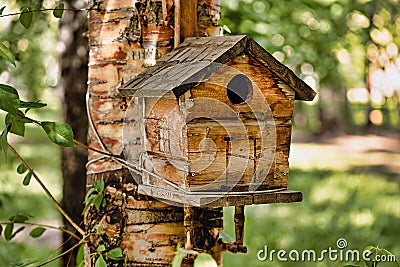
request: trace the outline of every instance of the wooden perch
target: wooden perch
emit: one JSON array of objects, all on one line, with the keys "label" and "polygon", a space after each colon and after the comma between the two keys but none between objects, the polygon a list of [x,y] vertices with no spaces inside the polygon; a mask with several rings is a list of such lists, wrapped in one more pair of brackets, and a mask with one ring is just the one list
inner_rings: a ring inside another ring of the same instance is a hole
[{"label": "wooden perch", "polygon": [[245,220],[244,211],[244,206],[235,206],[234,223],[235,221],[235,230],[236,242],[234,242],[238,245],[243,245],[244,237],[244,224]]}]

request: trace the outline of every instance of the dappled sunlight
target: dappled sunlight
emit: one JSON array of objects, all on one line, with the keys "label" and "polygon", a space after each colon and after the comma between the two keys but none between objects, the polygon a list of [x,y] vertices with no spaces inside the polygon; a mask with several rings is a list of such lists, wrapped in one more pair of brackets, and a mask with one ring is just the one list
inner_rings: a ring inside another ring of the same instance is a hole
[{"label": "dappled sunlight", "polygon": [[[368,245],[376,245],[387,248],[398,256],[400,252],[400,245],[397,240],[400,235],[400,229],[396,221],[400,220],[400,139],[387,136],[364,135],[366,136],[341,136],[325,140],[321,143],[309,142],[293,142],[291,149],[291,166],[289,178],[289,188],[303,192],[303,199],[302,203],[264,205],[246,207],[245,243],[248,247],[248,254],[240,255],[226,254],[224,261],[227,266],[293,266],[293,262],[262,262],[257,260],[256,253],[266,245],[271,250],[290,249],[313,249],[320,251],[330,246],[334,247],[338,238],[345,238],[352,249],[362,249]],[[225,210],[225,231],[234,237],[233,224],[233,209],[229,208]],[[318,266],[338,267],[337,262],[322,261]],[[296,266],[306,267],[311,266],[309,262],[296,262]],[[313,261],[312,266],[317,266]]]},{"label": "dappled sunlight", "polygon": [[350,212],[350,217],[352,224],[356,227],[363,227],[370,226],[374,223],[376,218],[375,217],[371,210],[365,209],[364,209],[360,211],[355,211],[351,213]]},{"label": "dappled sunlight", "polygon": [[339,184],[337,184],[335,180],[335,184],[329,183],[325,185],[320,183],[320,186],[315,189],[310,195],[310,200],[317,204],[322,204],[328,202],[332,204],[341,204],[345,203],[348,199],[348,191],[344,191],[343,189],[343,185]]},{"label": "dappled sunlight", "polygon": [[345,170],[349,169],[353,166],[366,165],[384,165],[388,166],[400,174],[400,139],[381,136],[366,135],[364,136],[348,136],[338,137],[327,142],[319,144],[315,143],[310,144],[304,143],[292,143],[289,160],[292,167],[305,169],[320,168],[325,168],[333,170]]}]

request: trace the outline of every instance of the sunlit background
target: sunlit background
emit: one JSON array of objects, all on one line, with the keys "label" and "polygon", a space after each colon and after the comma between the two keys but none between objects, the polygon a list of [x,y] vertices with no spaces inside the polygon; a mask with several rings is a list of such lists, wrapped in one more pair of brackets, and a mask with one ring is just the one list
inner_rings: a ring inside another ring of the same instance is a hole
[{"label": "sunlit background", "polygon": [[360,126],[396,129],[400,126],[399,110],[400,90],[400,63],[398,47],[400,43],[400,17],[398,0],[386,0],[382,1],[362,0],[353,1],[345,0],[264,1],[249,0],[235,1],[223,1],[223,11],[221,23],[228,26],[233,34],[247,34],[253,37],[278,59],[292,69],[314,89],[319,92],[317,100],[311,103],[298,105],[295,122],[298,127],[321,133],[326,131],[357,130]]}]

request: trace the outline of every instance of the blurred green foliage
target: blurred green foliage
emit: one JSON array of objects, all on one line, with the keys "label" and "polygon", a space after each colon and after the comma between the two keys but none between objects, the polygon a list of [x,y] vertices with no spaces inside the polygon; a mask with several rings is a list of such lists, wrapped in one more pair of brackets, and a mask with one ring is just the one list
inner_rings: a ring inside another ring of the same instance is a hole
[{"label": "blurred green foliage", "polygon": [[[59,68],[56,51],[58,32],[58,19],[54,18],[51,12],[33,12],[33,21],[29,29],[24,28],[18,19],[18,16],[0,17],[0,41],[6,43],[16,58],[17,64],[15,68],[5,61],[0,61],[0,80],[5,84],[9,84],[18,89],[19,93],[25,97],[34,101],[40,99],[44,90],[50,88],[54,88],[57,84],[59,72]],[[29,1],[19,0],[1,1],[1,6],[6,6],[2,14],[7,14],[19,12],[20,7]],[[31,1],[31,7],[33,10],[45,7],[52,8],[55,2],[38,0],[39,1]]]},{"label": "blurred green foliage", "polygon": [[[10,152],[6,163],[3,155],[0,156],[0,221],[7,221],[10,216],[17,213],[24,214],[29,214],[33,216],[30,221],[39,223],[52,224],[58,226],[62,223],[60,215],[50,200],[43,192],[42,188],[34,181],[27,187],[22,185],[24,174],[18,174],[16,170],[20,162]],[[47,138],[42,129],[32,125],[27,125],[26,138],[22,138],[15,135],[10,135],[9,139],[24,158],[35,170],[58,200],[61,200],[62,194],[62,181],[60,167],[60,150]],[[55,249],[60,245],[61,232],[53,231],[46,231],[41,239],[34,239],[28,236],[29,231],[27,230],[17,235],[17,239],[7,243],[2,235],[0,238],[0,266],[12,266],[9,264],[28,259],[39,259],[43,262],[55,255],[60,251]],[[37,113],[34,111],[30,114],[37,119],[56,120],[60,120],[61,114],[59,104],[54,103],[54,95],[47,94],[44,100],[48,99],[52,107],[47,108]],[[4,129],[4,117],[5,113],[0,113],[0,128]],[[60,266],[60,260],[48,265],[52,267]]]},{"label": "blurred green foliage", "polygon": [[[397,129],[400,125],[400,83],[395,81],[400,79],[400,59],[398,49],[400,42],[400,14],[398,10],[399,1],[395,0],[285,0],[278,1],[263,0],[221,0],[222,8],[222,23],[231,29],[231,34],[246,34],[252,37],[269,51],[278,59],[293,70],[312,87],[320,93],[314,103],[297,103],[297,125],[314,132],[332,131],[339,127],[346,128],[363,126],[369,123]],[[354,94],[349,99],[348,92],[354,88],[366,88],[367,99],[365,102],[362,94]],[[373,80],[373,74],[377,69],[383,78]],[[371,108],[377,110],[370,119]],[[391,74],[387,71],[389,67],[394,67]]]},{"label": "blurred green foliage", "polygon": [[[249,206],[245,210],[246,219],[245,226],[245,243],[248,247],[248,254],[236,254],[226,253],[224,257],[224,266],[330,266],[342,266],[348,262],[330,261],[327,256],[323,262],[279,262],[275,254],[274,261],[259,261],[256,253],[267,245],[269,250],[295,250],[299,251],[313,249],[318,253],[330,247],[337,249],[336,243],[339,238],[347,239],[348,245],[347,249],[355,249],[361,252],[369,245],[384,247],[400,258],[400,244],[398,238],[400,234],[400,228],[398,223],[400,216],[399,182],[398,174],[384,173],[360,173],[356,168],[346,171],[338,171],[326,169],[315,169],[309,170],[291,169],[290,176],[290,188],[302,191],[304,198],[303,202],[294,204],[284,204]],[[229,207],[224,210],[225,231],[234,236],[233,221],[233,208]],[[393,266],[386,262],[383,266]]]}]

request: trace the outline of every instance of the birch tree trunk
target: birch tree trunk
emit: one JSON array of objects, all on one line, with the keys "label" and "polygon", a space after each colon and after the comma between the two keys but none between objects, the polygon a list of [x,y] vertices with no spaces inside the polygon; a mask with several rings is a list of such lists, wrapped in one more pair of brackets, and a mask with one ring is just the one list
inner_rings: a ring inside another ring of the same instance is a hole
[{"label": "birch tree trunk", "polygon": [[[88,137],[89,145],[98,149],[118,156],[122,154],[122,125],[127,107],[132,104],[130,100],[119,95],[118,88],[123,82],[131,79],[148,67],[154,64],[156,60],[167,53],[186,36],[203,36],[219,34],[217,23],[219,16],[219,2],[215,0],[143,0],[139,1],[125,0],[92,0],[89,18],[89,64],[88,85],[89,133]],[[108,248],[121,247],[125,256],[124,265],[115,261],[116,266],[170,266],[177,245],[185,243],[186,232],[189,228],[183,224],[185,213],[182,207],[171,206],[149,197],[138,194],[136,183],[127,169],[119,162],[112,161],[100,153],[89,151],[89,161],[87,167],[87,188],[91,188],[96,180],[105,180],[107,206],[99,210],[93,208],[88,211],[86,217],[86,229],[93,233],[91,241],[94,245],[91,250],[102,244]],[[186,221],[192,221],[194,238],[191,242],[193,247],[208,251],[221,261],[216,237],[222,228],[222,208],[213,210],[191,209],[190,214],[186,213]],[[193,266],[189,259],[186,266]],[[100,226],[101,232],[97,232]]]}]

